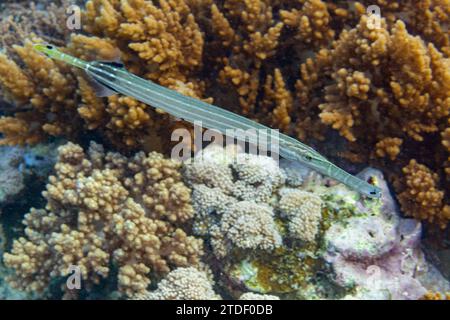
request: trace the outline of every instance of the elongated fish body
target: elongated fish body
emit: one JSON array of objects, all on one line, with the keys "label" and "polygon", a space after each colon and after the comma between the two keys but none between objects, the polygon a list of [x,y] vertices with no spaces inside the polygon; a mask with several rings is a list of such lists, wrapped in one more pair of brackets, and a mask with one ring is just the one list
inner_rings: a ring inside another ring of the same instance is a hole
[{"label": "elongated fish body", "polygon": [[[233,138],[249,141],[257,141],[257,132],[262,130],[268,133],[273,129],[226,110],[191,97],[185,96],[173,90],[166,88],[148,80],[143,79],[129,72],[120,64],[95,61],[88,62],[63,53],[51,45],[43,44],[36,44],[35,49],[54,59],[62,61],[82,69],[96,81],[111,91],[132,97],[146,104],[159,108],[172,115],[192,123],[199,122],[205,127],[216,130],[225,135],[232,129],[240,129],[246,132],[245,137],[233,136]],[[280,155],[289,160],[298,161],[322,174],[330,177],[371,198],[381,198],[381,189],[346,172],[330,162],[324,157],[310,147],[289,136],[280,133],[278,137]]]}]

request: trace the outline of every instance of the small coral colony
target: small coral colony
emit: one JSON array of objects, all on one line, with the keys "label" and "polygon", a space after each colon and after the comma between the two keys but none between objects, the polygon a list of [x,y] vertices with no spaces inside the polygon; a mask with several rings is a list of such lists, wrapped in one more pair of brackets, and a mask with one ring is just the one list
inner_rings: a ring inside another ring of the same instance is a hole
[{"label": "small coral colony", "polygon": [[[239,299],[244,300],[313,299],[450,299],[450,117],[450,0],[360,1],[296,0],[128,0],[42,1],[8,1],[0,3],[0,154],[0,299]],[[249,146],[232,143],[194,143],[195,137],[208,135],[191,123],[126,94],[100,95],[98,84],[81,70],[34,50],[36,45],[50,43],[66,54],[85,61],[121,61],[126,71],[148,81],[229,111],[296,139],[318,155],[302,161],[249,151]],[[333,180],[331,172],[316,170],[307,161],[326,159],[349,172],[349,176],[381,190],[381,197],[367,197],[357,186]],[[181,144],[185,156],[181,160],[173,156]]]}]

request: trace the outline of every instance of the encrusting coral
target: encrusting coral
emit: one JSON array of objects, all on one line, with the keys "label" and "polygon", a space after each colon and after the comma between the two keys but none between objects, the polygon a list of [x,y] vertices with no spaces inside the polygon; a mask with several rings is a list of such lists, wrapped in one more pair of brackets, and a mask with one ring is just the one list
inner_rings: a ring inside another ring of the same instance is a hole
[{"label": "encrusting coral", "polygon": [[324,256],[331,266],[334,280],[338,285],[352,289],[345,294],[344,299],[366,299],[371,300],[386,299],[399,300],[410,299],[414,300],[422,298],[427,291],[448,292],[450,284],[439,271],[425,259],[425,255],[421,248],[422,226],[420,221],[413,219],[400,217],[399,211],[380,172],[373,169],[367,169],[360,174],[361,178],[373,177],[377,179],[383,191],[381,211],[362,216],[354,215],[333,224],[326,232],[324,238],[326,252]]},{"label": "encrusting coral", "polygon": [[[116,274],[110,268],[117,268],[117,285],[120,292],[128,296],[145,292],[150,281],[150,273],[164,275],[177,266],[185,267],[199,264],[202,253],[202,241],[189,235],[178,225],[185,224],[193,213],[190,203],[190,190],[180,182],[179,164],[156,153],[145,154],[139,153],[130,158],[114,153],[105,153],[102,146],[92,143],[86,154],[80,146],[69,143],[59,148],[59,159],[55,167],[55,175],[50,176],[47,189],[43,194],[47,201],[46,209],[33,209],[24,217],[25,236],[14,241],[11,252],[3,254],[5,265],[14,269],[16,275],[10,279],[13,285],[24,290],[35,291],[45,291],[53,278],[64,277],[70,274],[69,266],[77,266],[81,272],[84,288],[89,291],[93,285]],[[173,198],[174,203],[166,202]],[[145,201],[153,197],[154,201]]]}]

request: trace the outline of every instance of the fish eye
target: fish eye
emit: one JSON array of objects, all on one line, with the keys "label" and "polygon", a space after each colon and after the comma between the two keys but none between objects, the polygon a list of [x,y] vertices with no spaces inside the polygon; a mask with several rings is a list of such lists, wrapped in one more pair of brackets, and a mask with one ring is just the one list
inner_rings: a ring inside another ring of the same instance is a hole
[{"label": "fish eye", "polygon": [[46,48],[50,50],[54,49],[52,48],[54,47],[50,45],[46,45]]},{"label": "fish eye", "polygon": [[375,191],[371,191],[370,193],[371,195],[375,195],[378,193]]}]

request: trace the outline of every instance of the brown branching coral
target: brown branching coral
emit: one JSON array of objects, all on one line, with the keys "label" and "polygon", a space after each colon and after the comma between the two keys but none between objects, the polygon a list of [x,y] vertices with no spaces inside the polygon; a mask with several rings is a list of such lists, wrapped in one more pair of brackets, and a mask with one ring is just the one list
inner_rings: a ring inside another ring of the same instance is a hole
[{"label": "brown branching coral", "polygon": [[[79,267],[87,289],[112,275],[111,264],[118,269],[117,281],[119,291],[129,296],[144,292],[150,282],[149,272],[160,274],[168,273],[173,267],[197,265],[202,252],[202,241],[190,236],[182,229],[175,226],[173,222],[186,223],[192,212],[190,204],[190,190],[180,182],[178,169],[179,165],[155,153],[147,155],[140,153],[129,159],[117,153],[105,153],[100,145],[92,144],[87,154],[77,145],[69,143],[59,149],[59,160],[55,167],[56,174],[50,177],[44,196],[47,200],[46,209],[33,209],[24,218],[26,236],[15,241],[11,252],[4,255],[5,264],[16,271],[11,283],[24,290],[41,291],[47,287],[51,278],[68,276],[71,264]],[[172,203],[163,200],[167,199],[177,199]],[[142,191],[142,182],[148,185]],[[145,201],[154,197],[154,202]]]},{"label": "brown branching coral", "polygon": [[450,36],[448,32],[450,11],[450,2],[447,0],[406,0],[397,2],[382,0],[361,0],[357,1],[352,1],[326,2],[335,23],[346,24],[353,24],[361,18],[361,16],[367,13],[367,8],[372,5],[377,5],[380,9],[381,16],[386,19],[387,23],[391,26],[396,23],[397,19],[405,22],[409,30],[415,35],[421,36],[425,41],[433,43],[435,46],[448,56],[449,50]]},{"label": "brown branching coral", "polygon": [[[130,71],[144,76],[149,79],[157,81],[163,85],[175,88],[178,82],[188,83],[191,72],[200,66],[202,61],[203,41],[203,36],[187,4],[183,1],[159,1],[159,7],[149,1],[140,0],[112,1],[91,0],[87,2],[84,20],[86,31],[98,36],[108,37],[122,52],[122,58]],[[193,83],[197,97],[202,97],[202,83]]]},{"label": "brown branching coral", "polygon": [[46,41],[54,43],[58,45],[64,45],[64,39],[66,41],[71,31],[66,26],[66,11],[69,6],[77,3],[78,1],[60,0],[48,2],[48,4],[41,3],[39,7],[45,7],[41,10],[34,2],[24,3],[10,3],[2,4],[2,14],[0,17],[0,28],[1,32],[0,43],[1,47],[9,53],[14,54],[14,52],[10,52],[13,45],[19,44],[32,34],[38,36]]},{"label": "brown branching coral", "polygon": [[171,222],[186,223],[193,215],[193,210],[190,204],[190,189],[187,188],[182,181],[180,172],[181,164],[174,161],[168,161],[160,154],[156,153],[152,153],[147,156],[143,153],[139,153],[128,166],[131,171],[132,178],[125,179],[125,185],[129,187],[132,191],[135,197],[143,197],[139,200],[149,209],[151,218],[164,218]]},{"label": "brown branching coral", "polygon": [[275,69],[273,78],[270,74],[266,79],[265,92],[265,99],[263,102],[263,106],[268,110],[274,110],[268,115],[271,119],[270,123],[274,128],[278,128],[283,131],[288,131],[291,124],[291,119],[290,115],[293,107],[293,98],[291,92],[287,88],[281,72],[279,69]]},{"label": "brown branching coral", "polygon": [[285,10],[280,10],[280,16],[285,25],[296,30],[295,39],[301,42],[305,45],[309,45],[313,48],[318,48],[326,45],[329,41],[333,39],[335,34],[334,30],[330,28],[331,17],[325,2],[320,0],[299,0],[298,3],[303,3],[302,10],[295,9],[295,8],[289,11]]},{"label": "brown branching coral", "polygon": [[[156,110],[129,97],[113,96],[106,100],[98,97],[87,79],[80,74],[74,72],[66,65],[52,60],[34,51],[32,47],[32,42],[27,40],[24,46],[15,46],[14,50],[21,59],[20,63],[26,67],[19,67],[19,63],[4,55],[0,55],[0,83],[4,90],[5,97],[14,102],[17,107],[12,116],[2,117],[0,130],[4,135],[2,144],[17,144],[34,143],[45,138],[47,135],[62,136],[75,139],[85,129],[92,130],[97,129],[115,145],[130,148],[147,145],[148,136],[157,136],[164,124],[168,125],[168,117],[159,115]],[[96,57],[108,60],[118,56],[118,50],[109,41],[81,36],[73,36],[68,48],[69,52],[80,55],[85,59]],[[153,149],[160,150],[155,143]],[[157,117],[160,123],[154,122]]]},{"label": "brown branching coral", "polygon": [[402,139],[396,138],[390,138],[388,137],[383,139],[376,144],[376,155],[379,157],[386,157],[388,156],[391,160],[395,160],[395,159],[400,152],[400,148],[402,144]]},{"label": "brown branching coral", "polygon": [[398,196],[403,211],[408,215],[421,220],[427,220],[430,222],[434,222],[444,228],[450,219],[450,206],[444,204],[444,192],[438,189],[438,175],[432,172],[425,166],[416,162],[415,160],[412,160],[403,170],[405,177],[404,185],[401,186],[401,191]]},{"label": "brown branching coral", "polygon": [[236,101],[240,107],[239,111],[246,115],[251,115],[257,112],[256,108],[261,83],[260,77],[264,62],[275,55],[278,47],[282,29],[284,24],[274,19],[271,1],[253,0],[244,1],[226,1],[221,9],[215,4],[211,6],[211,25],[213,41],[210,46],[220,48],[226,56],[217,55],[213,56],[214,60],[219,62],[218,67],[220,84],[225,85],[229,84],[235,88]]},{"label": "brown branching coral", "polygon": [[[342,32],[331,48],[320,51],[313,60],[309,60],[301,66],[301,77],[297,82],[297,95],[301,101],[309,102],[309,108],[317,106],[320,121],[335,129],[350,142],[349,149],[362,156],[367,155],[365,161],[377,157],[395,159],[400,157],[400,164],[410,160],[402,152],[403,144],[416,145],[424,154],[424,159],[429,159],[429,152],[434,152],[438,155],[432,159],[431,165],[432,169],[441,172],[443,166],[440,154],[445,153],[445,142],[432,147],[426,141],[446,128],[450,110],[450,61],[432,44],[426,44],[421,38],[410,35],[402,21],[396,21],[390,28],[386,20],[381,20],[382,28],[372,30],[368,25],[368,17],[363,15],[356,28]],[[302,115],[315,117],[312,110],[298,109],[299,115],[291,117],[301,119]],[[424,206],[423,211],[412,215],[430,216]],[[319,89],[325,90],[325,96],[321,98]],[[312,68],[313,72],[305,73]]]},{"label": "brown branching coral", "polygon": [[448,156],[444,166],[445,166],[445,170],[447,177],[448,180],[450,180],[450,127],[448,127],[441,133],[442,139],[442,144],[444,147]]},{"label": "brown branching coral", "polygon": [[[357,130],[371,128],[379,132],[385,131],[402,132],[416,141],[423,141],[423,134],[437,132],[439,122],[449,114],[448,91],[448,63],[432,45],[427,47],[421,40],[408,34],[403,23],[399,21],[389,34],[388,29],[371,30],[367,28],[367,19],[364,15],[358,27],[348,32],[344,31],[331,52],[334,72],[330,75],[335,84],[326,86],[325,102],[319,106],[322,111],[320,117],[324,123],[331,125],[350,141],[356,141],[356,136],[361,135]],[[381,74],[381,70],[391,71],[391,75]],[[384,116],[389,121],[382,121],[379,116]],[[353,58],[355,51],[357,56]]]},{"label": "brown branching coral", "polygon": [[[32,110],[16,113],[15,117],[2,117],[0,129],[5,136],[1,144],[21,144],[35,142],[41,137],[46,135],[64,135],[70,137],[76,136],[79,125],[77,121],[76,101],[73,94],[76,89],[76,81],[66,65],[55,62],[41,55],[32,49],[32,41],[26,41],[24,46],[15,46],[14,50],[26,67],[23,71],[17,64],[4,55],[0,55],[0,81],[6,92],[6,97],[23,104],[28,101]],[[72,126],[66,126],[67,123],[72,123]]]}]

